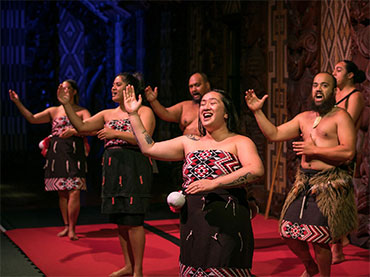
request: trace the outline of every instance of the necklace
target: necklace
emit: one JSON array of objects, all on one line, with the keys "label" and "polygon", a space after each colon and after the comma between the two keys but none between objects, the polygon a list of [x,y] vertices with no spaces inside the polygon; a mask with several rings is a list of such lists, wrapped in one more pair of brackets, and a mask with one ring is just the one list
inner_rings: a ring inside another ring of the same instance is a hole
[{"label": "necklace", "polygon": [[320,122],[322,118],[320,115],[316,117],[312,127],[314,129],[317,127]]}]

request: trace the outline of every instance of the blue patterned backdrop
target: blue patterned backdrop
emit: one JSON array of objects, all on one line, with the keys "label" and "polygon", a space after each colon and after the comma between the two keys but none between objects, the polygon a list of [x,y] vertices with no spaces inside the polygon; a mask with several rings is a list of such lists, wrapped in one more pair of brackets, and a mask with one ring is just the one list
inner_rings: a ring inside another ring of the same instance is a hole
[{"label": "blue patterned backdrop", "polygon": [[62,7],[59,10],[59,22],[58,26],[59,46],[59,54],[60,58],[59,67],[59,81],[61,82],[67,79],[72,79],[76,81],[79,86],[80,90],[85,91],[84,64],[84,58],[85,60],[84,51],[84,27],[82,23],[78,18],[74,17],[66,8]]}]

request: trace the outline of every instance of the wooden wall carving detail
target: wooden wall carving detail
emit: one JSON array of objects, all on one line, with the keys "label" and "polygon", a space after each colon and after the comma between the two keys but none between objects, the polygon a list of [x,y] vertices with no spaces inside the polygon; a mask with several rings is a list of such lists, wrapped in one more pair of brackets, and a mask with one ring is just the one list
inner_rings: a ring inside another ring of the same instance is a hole
[{"label": "wooden wall carving detail", "polygon": [[[288,74],[286,66],[287,42],[287,8],[284,1],[271,1],[269,4],[269,24],[268,59],[269,68],[268,69],[268,92],[269,92],[267,116],[275,125],[279,125],[286,121],[287,115],[287,80]],[[267,147],[266,173],[267,183],[267,187],[269,190],[273,182],[275,187],[273,191],[280,194],[285,192],[286,180],[286,151],[285,142],[277,143],[269,143]],[[278,161],[278,167],[276,173],[276,179],[274,183],[273,176],[274,169]],[[281,146],[280,153],[278,152]]]},{"label": "wooden wall carving detail", "polygon": [[351,241],[358,245],[369,248],[370,246],[370,224],[369,220],[370,204],[370,191],[369,184],[370,162],[370,136],[369,132],[370,128],[370,65],[369,61],[370,55],[370,28],[369,24],[370,16],[370,5],[369,1],[365,1],[351,0],[348,5],[351,25],[350,28],[351,41],[350,50],[351,58],[366,75],[366,80],[357,87],[363,94],[365,101],[365,106],[362,118],[361,127],[357,137],[357,166],[359,170],[357,175],[355,175],[354,181],[359,218],[359,226],[358,231],[351,235]]},{"label": "wooden wall carving detail", "polygon": [[354,61],[360,69],[364,71],[367,76],[367,80],[359,85],[358,89],[362,92],[365,99],[365,108],[362,117],[362,122],[361,127],[357,135],[357,172],[353,179],[356,195],[357,204],[359,216],[359,229],[351,235],[352,242],[362,246],[369,247],[369,237],[370,231],[369,219],[369,158],[370,154],[369,149],[369,128],[370,106],[370,89],[369,85],[370,75],[369,55],[370,51],[370,26],[368,25],[369,19],[369,1],[345,0],[340,1],[322,1],[321,6],[323,17],[321,24],[321,71],[332,72],[336,63],[344,59]]},{"label": "wooden wall carving detail", "polygon": [[[315,15],[320,14],[320,2],[316,1],[288,1],[287,5],[289,13],[288,20],[288,27],[289,33],[288,37],[287,62],[288,77],[287,82],[288,86],[287,107],[289,120],[298,114],[309,109],[309,101],[311,98],[311,91],[313,76],[319,71],[320,27],[320,18]],[[286,191],[289,190],[294,182],[296,171],[301,159],[292,151],[292,140],[287,142],[287,186]]]}]

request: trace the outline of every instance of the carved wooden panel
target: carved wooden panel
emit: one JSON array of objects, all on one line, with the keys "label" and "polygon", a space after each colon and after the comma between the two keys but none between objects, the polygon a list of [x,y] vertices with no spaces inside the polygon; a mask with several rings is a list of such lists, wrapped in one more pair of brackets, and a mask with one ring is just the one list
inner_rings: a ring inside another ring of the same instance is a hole
[{"label": "carved wooden panel", "polygon": [[365,101],[365,106],[362,118],[361,128],[357,136],[357,153],[358,157],[357,162],[358,171],[353,180],[354,181],[359,218],[359,226],[358,231],[351,235],[351,241],[358,245],[369,248],[370,246],[370,225],[369,221],[370,203],[370,190],[369,185],[370,163],[370,78],[370,65],[369,61],[370,57],[370,28],[369,24],[370,16],[370,2],[365,0],[351,0],[348,4],[351,25],[350,28],[351,41],[350,50],[351,58],[366,75],[366,80],[358,86],[364,97]]},{"label": "carved wooden panel", "polygon": [[[269,20],[268,60],[268,91],[270,95],[267,102],[268,106],[267,115],[273,124],[279,125],[285,122],[287,117],[287,82],[288,74],[286,66],[287,42],[287,9],[284,1],[269,1]],[[267,147],[266,173],[267,181],[267,188],[270,189],[271,184],[274,183],[274,191],[278,193],[284,193],[286,184],[286,142],[281,143],[269,143]]]},{"label": "carved wooden panel", "polygon": [[336,63],[344,57],[350,57],[351,36],[349,11],[348,7],[350,0],[339,0],[337,1],[321,1],[321,12],[322,16],[321,25],[321,71],[331,72],[335,66]]},{"label": "carved wooden panel", "polygon": [[345,0],[340,1],[321,1],[321,7],[323,18],[321,24],[321,71],[332,72],[336,63],[344,59],[354,61],[358,66],[362,70],[367,73],[367,80],[359,85],[358,89],[362,92],[365,99],[365,107],[362,118],[362,124],[357,136],[357,165],[358,170],[353,179],[359,216],[359,229],[351,235],[352,242],[362,246],[369,247],[369,240],[370,228],[368,219],[369,217],[369,151],[369,127],[370,105],[370,89],[369,85],[370,73],[369,56],[370,51],[369,46],[370,28],[368,24],[369,18],[369,1]]},{"label": "carved wooden panel", "polygon": [[[288,88],[287,107],[289,120],[298,114],[309,109],[309,102],[311,98],[311,90],[313,77],[319,70],[320,29],[320,17],[316,15],[320,14],[320,1],[287,1],[287,7],[289,12],[288,21],[288,28],[289,32],[288,36],[287,59],[288,81],[287,79]],[[294,181],[297,168],[300,163],[300,157],[296,155],[292,148],[292,141],[287,141],[287,185],[286,192],[290,189]]]}]

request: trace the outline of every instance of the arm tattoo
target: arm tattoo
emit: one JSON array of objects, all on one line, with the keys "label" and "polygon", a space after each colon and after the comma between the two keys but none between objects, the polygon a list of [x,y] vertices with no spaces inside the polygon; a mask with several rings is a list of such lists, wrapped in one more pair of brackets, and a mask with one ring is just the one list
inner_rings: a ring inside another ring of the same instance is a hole
[{"label": "arm tattoo", "polygon": [[195,141],[199,141],[199,137],[195,136],[195,135],[190,134],[185,136],[187,137],[187,138]]},{"label": "arm tattoo", "polygon": [[[246,173],[244,176],[242,176],[238,177],[238,178],[230,183],[226,184],[221,183],[220,186],[230,187],[240,185],[249,183],[248,182],[248,176],[251,175],[251,172]],[[249,180],[249,182],[251,181],[255,178],[253,177],[252,176],[252,180]]]},{"label": "arm tattoo", "polygon": [[149,145],[154,143],[154,142],[150,135],[145,131],[143,132],[146,143],[149,144]]}]

